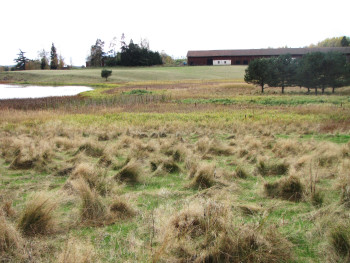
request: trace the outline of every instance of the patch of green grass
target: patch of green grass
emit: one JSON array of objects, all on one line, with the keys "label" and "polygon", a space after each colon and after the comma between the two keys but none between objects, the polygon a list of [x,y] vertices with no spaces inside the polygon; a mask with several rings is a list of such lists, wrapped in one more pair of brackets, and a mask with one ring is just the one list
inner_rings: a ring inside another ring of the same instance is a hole
[{"label": "patch of green grass", "polygon": [[280,105],[292,106],[310,104],[325,104],[344,105],[350,102],[350,96],[315,96],[311,95],[307,96],[303,95],[293,95],[283,96],[267,95],[265,96],[238,96],[234,98],[212,98],[208,99],[202,98],[196,99],[190,98],[181,100],[182,103],[189,104],[195,104],[193,103],[202,104],[212,104],[229,105],[242,103],[243,104],[255,104],[269,106],[282,106]]},{"label": "patch of green grass", "polygon": [[[339,144],[344,144],[349,142],[350,140],[350,135],[348,134],[307,134],[303,135],[300,135],[299,138],[306,140],[310,140],[312,139],[320,141],[328,141]],[[277,137],[275,138],[280,138],[287,139],[293,137],[290,135],[283,134],[274,135]]]},{"label": "patch of green grass", "polygon": [[145,90],[141,89],[134,89],[134,90],[123,92],[122,93],[122,94],[129,95],[139,95],[148,94],[152,94],[152,91]]},{"label": "patch of green grass", "polygon": [[321,141],[328,141],[340,144],[349,142],[350,140],[350,135],[348,134],[312,134],[308,134],[306,135],[302,135],[301,138],[304,139],[313,139]]}]

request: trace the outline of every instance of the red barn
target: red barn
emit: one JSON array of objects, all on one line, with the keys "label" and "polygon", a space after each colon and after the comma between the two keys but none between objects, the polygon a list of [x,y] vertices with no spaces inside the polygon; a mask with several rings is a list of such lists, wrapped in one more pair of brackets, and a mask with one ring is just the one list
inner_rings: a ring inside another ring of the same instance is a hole
[{"label": "red barn", "polygon": [[350,57],[350,47],[325,47],[323,48],[288,48],[266,49],[252,49],[230,50],[214,50],[192,51],[188,51],[187,56],[188,61],[188,65],[248,65],[251,60],[258,58],[264,58],[273,57],[285,54],[289,54],[295,58],[301,57],[306,54],[312,52],[329,52],[334,51],[342,53],[346,55],[349,61]]}]

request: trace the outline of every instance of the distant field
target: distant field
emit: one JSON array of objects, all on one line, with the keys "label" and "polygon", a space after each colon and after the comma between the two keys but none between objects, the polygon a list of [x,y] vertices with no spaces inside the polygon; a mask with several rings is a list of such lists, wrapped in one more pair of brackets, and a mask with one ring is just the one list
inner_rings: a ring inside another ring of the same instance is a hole
[{"label": "distant field", "polygon": [[[225,79],[243,80],[244,74],[245,66],[223,66],[219,67],[207,66],[203,66],[199,67],[144,67],[126,68],[122,67],[118,68],[112,68],[112,76],[108,79],[108,83],[132,82],[139,81],[163,81],[192,80]],[[101,77],[101,69],[86,69],[64,70],[38,70],[9,72],[0,72],[0,82],[16,82],[39,83],[47,83],[70,84],[74,83],[85,84],[104,83],[105,81]]]}]

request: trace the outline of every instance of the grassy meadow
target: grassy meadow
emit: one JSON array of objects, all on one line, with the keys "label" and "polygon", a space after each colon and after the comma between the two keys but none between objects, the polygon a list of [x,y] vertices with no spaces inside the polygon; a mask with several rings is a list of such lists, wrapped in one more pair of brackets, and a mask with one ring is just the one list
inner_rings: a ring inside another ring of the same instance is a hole
[{"label": "grassy meadow", "polygon": [[327,91],[325,95],[306,94],[306,89],[291,87],[282,95],[280,89],[267,88],[262,96],[260,88],[243,83],[244,67],[233,67],[115,68],[107,83],[100,76],[101,69],[86,69],[66,71],[31,71],[0,73],[0,82],[39,84],[81,84],[96,87],[93,91],[72,97],[14,100],[0,101],[0,262],[350,262],[350,87],[339,89],[334,95]]}]

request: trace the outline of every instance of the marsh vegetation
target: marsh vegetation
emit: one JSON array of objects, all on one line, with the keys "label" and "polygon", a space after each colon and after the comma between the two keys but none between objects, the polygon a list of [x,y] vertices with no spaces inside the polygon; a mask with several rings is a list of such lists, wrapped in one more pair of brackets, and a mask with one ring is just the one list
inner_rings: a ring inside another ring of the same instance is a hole
[{"label": "marsh vegetation", "polygon": [[[114,71],[108,85],[69,100],[64,98],[48,100],[0,101],[0,202],[0,257],[3,262],[269,262],[345,262],[349,260],[350,154],[350,88],[340,88],[336,95],[309,96],[298,88],[288,88],[283,96],[271,87],[261,96],[259,87],[245,84],[238,79],[152,81],[113,83]],[[225,99],[233,103],[219,103]],[[28,107],[13,106],[21,104]]]}]

